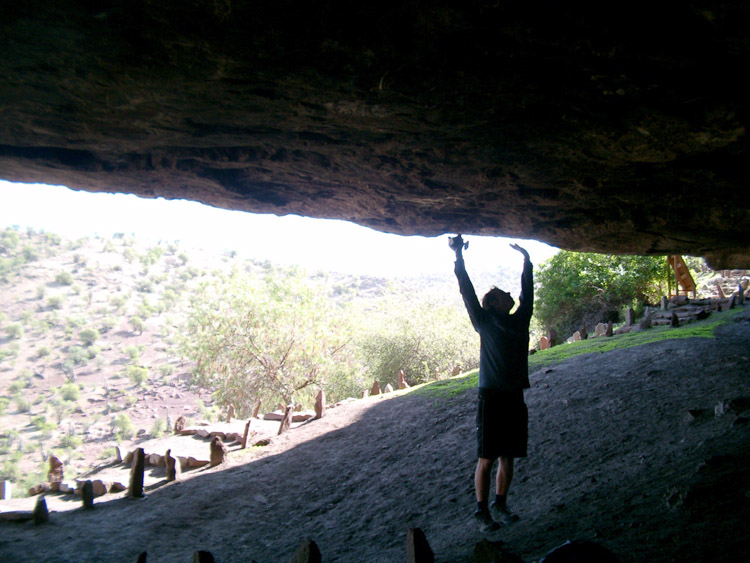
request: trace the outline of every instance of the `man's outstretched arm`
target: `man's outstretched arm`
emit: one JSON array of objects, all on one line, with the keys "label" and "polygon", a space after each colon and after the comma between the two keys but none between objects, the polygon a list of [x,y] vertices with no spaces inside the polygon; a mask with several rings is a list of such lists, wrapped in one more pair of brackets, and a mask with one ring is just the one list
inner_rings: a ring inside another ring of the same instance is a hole
[{"label": "man's outstretched arm", "polygon": [[462,254],[464,243],[459,235],[452,240],[450,247],[455,251],[456,257],[454,268],[454,272],[458,280],[459,288],[472,324],[477,331],[479,330],[481,313],[481,306],[476,295],[475,290],[466,270]]},{"label": "man's outstretched arm", "polygon": [[524,257],[524,262],[523,271],[521,279],[521,294],[519,300],[519,310],[522,314],[530,319],[532,315],[533,311],[534,290],[533,289],[533,267],[528,252],[517,244],[510,244],[511,248],[521,253]]}]

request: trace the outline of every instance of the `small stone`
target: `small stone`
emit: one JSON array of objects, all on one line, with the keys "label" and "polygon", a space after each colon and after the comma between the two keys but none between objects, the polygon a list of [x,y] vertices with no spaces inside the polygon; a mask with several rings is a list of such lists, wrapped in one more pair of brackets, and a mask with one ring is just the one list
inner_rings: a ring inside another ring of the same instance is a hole
[{"label": "small stone", "polygon": [[390,383],[388,385],[387,383],[384,392],[387,393],[391,393],[395,390],[394,389]]},{"label": "small stone", "polygon": [[450,376],[455,377],[461,374],[462,372],[462,366],[460,365],[456,365],[453,369]]},{"label": "small stone", "polygon": [[322,557],[319,549],[316,543],[312,539],[307,539],[299,545],[289,562],[290,563],[322,563]]}]

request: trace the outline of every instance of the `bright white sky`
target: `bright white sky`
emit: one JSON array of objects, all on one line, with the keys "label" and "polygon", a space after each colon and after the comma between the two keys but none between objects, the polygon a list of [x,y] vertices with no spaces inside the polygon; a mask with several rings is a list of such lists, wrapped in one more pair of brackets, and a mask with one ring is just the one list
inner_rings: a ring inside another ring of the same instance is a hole
[{"label": "bright white sky", "polygon": [[[11,183],[0,180],[0,228],[11,226],[29,227],[72,238],[97,235],[108,237],[117,232],[135,235],[139,241],[178,241],[186,246],[218,251],[234,250],[242,257],[303,266],[310,271],[321,270],[389,277],[452,273],[454,255],[447,243],[447,235],[436,237],[402,236],[383,233],[343,221],[314,219],[290,215],[282,217],[224,210],[189,201],[140,198],[132,195],[74,191],[62,186]],[[508,247],[515,241],[528,250],[534,263],[539,264],[554,254],[557,249],[535,241],[473,236],[465,236],[471,245],[464,255],[471,270],[495,270],[504,263],[520,265],[521,255]]]}]

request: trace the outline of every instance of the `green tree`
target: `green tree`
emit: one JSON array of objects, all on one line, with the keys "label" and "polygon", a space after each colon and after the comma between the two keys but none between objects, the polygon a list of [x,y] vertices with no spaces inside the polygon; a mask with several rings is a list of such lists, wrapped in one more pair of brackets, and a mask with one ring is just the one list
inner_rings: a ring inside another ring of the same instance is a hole
[{"label": "green tree", "polygon": [[363,363],[371,385],[375,380],[382,386],[389,383],[396,388],[399,370],[403,370],[408,384],[419,384],[435,378],[436,372],[440,376],[449,375],[457,364],[465,370],[472,369],[478,365],[479,342],[462,304],[449,305],[429,300],[402,298],[398,296],[390,296],[379,305],[380,313],[369,313],[365,331],[356,339],[363,356]]},{"label": "green tree", "polygon": [[309,401],[339,358],[345,355],[348,331],[340,321],[331,314],[322,293],[295,271],[284,277],[261,280],[237,273],[201,284],[192,297],[192,304],[182,346],[184,355],[196,363],[193,376],[197,384],[213,390],[219,403],[224,406],[233,405],[239,417],[249,416],[258,400],[268,403],[282,401],[286,404]]},{"label": "green tree", "polygon": [[89,326],[88,328],[82,329],[79,333],[79,338],[84,345],[89,346],[93,345],[101,336],[98,330]]},{"label": "green tree", "polygon": [[618,322],[622,308],[646,300],[656,301],[663,293],[662,289],[665,281],[666,268],[664,257],[653,257],[580,253],[561,251],[540,266],[535,276],[538,288],[536,292],[535,315],[542,327],[556,329],[561,336],[570,334],[583,325],[609,321]]}]

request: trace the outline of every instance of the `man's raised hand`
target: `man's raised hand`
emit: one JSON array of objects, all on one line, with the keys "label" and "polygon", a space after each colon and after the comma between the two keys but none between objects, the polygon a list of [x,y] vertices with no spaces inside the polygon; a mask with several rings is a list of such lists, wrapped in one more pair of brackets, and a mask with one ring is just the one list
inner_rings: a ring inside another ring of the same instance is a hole
[{"label": "man's raised hand", "polygon": [[517,244],[510,244],[511,248],[519,252],[523,255],[525,260],[530,260],[530,257],[528,253],[525,249],[521,247]]},{"label": "man's raised hand", "polygon": [[456,258],[462,258],[462,250],[468,248],[469,243],[464,241],[461,234],[459,234],[455,237],[449,237],[449,246],[456,254]]}]

